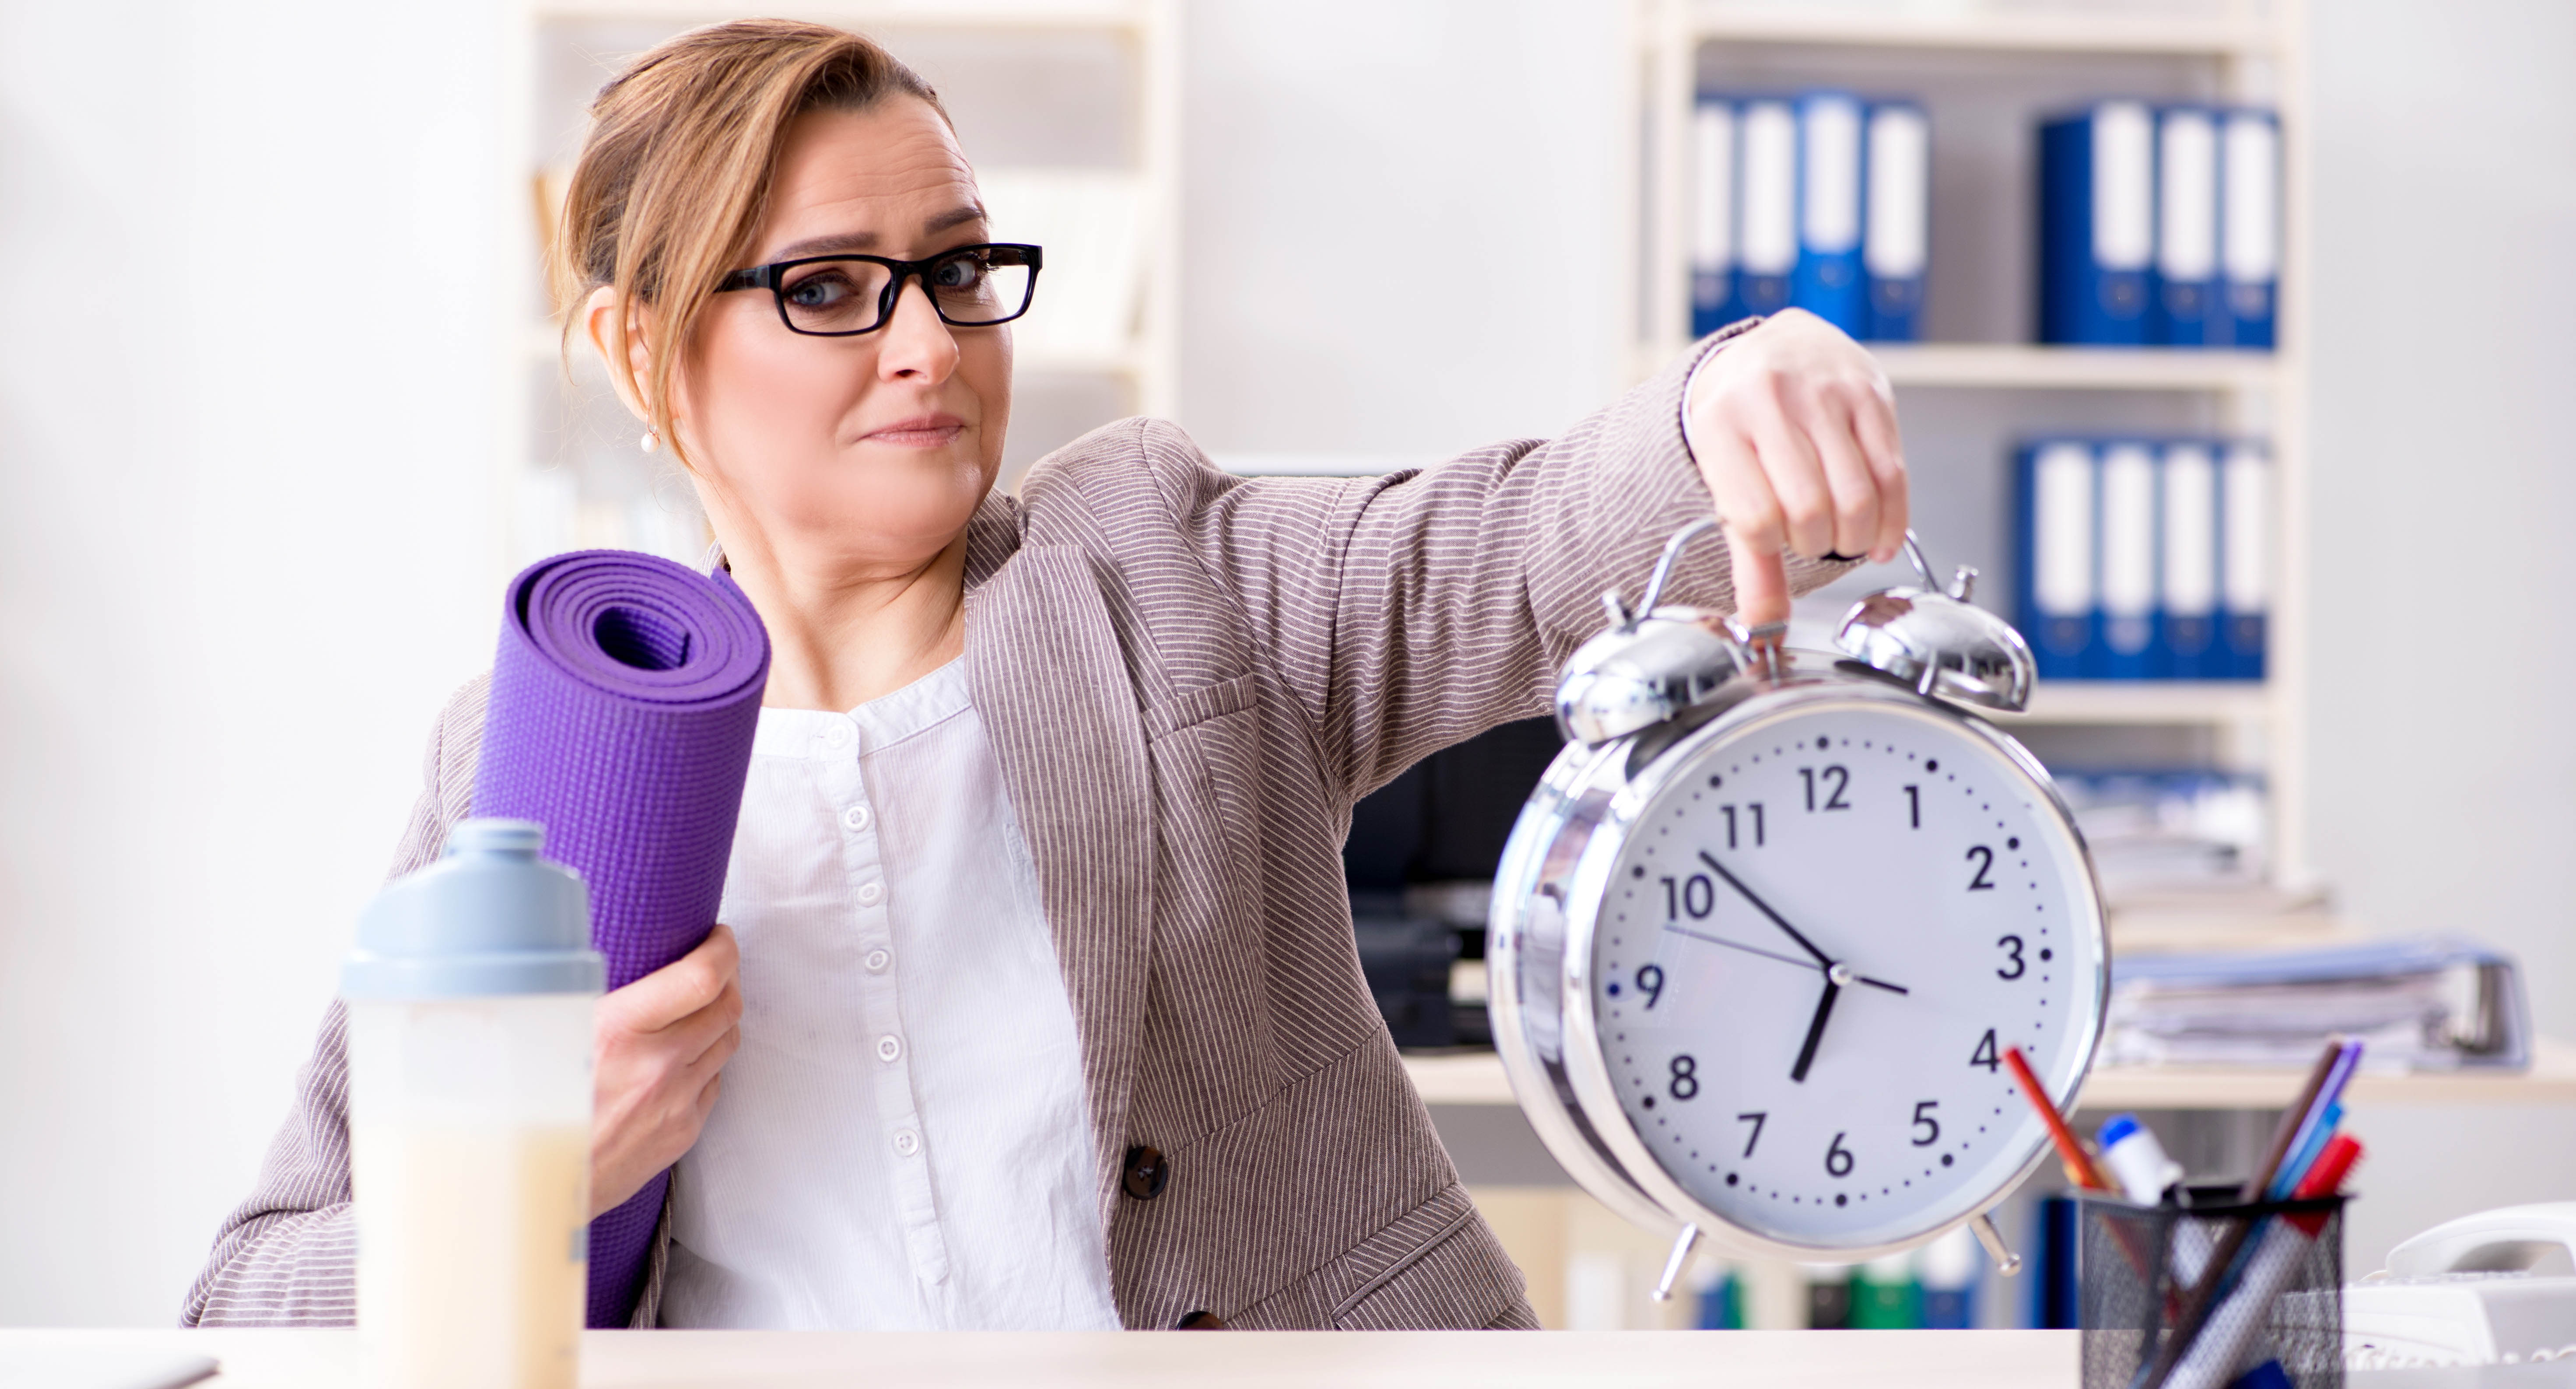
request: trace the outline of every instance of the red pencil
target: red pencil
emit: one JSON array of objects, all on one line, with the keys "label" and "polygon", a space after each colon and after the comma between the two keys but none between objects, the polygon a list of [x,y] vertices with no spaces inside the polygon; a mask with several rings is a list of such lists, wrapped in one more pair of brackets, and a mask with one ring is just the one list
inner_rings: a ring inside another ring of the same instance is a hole
[{"label": "red pencil", "polygon": [[2005,1048],[2004,1059],[2021,1089],[2042,1119],[2059,1153],[2068,1181],[2082,1188],[2107,1191],[2114,1189],[2053,1104],[2018,1047]]}]

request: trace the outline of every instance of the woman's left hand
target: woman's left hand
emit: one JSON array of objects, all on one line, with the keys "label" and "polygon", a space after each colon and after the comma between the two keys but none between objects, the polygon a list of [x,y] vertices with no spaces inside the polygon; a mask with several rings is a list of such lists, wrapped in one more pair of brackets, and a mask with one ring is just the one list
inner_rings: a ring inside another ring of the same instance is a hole
[{"label": "woman's left hand", "polygon": [[1871,354],[1838,329],[1804,310],[1788,309],[1772,316],[1719,349],[1694,375],[1684,410],[1686,434],[1729,541],[1738,618],[1749,626],[1787,620],[1790,596],[1783,553],[1890,561],[1899,553],[1908,523],[1907,479],[1890,385]]}]

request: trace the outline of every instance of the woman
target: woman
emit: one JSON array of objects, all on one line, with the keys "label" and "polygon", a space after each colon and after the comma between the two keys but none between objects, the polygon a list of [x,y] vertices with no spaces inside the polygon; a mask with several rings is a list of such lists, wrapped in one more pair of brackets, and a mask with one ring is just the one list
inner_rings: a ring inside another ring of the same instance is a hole
[{"label": "woman", "polygon": [[[1907,507],[1889,390],[1864,351],[1798,313],[1725,332],[1554,443],[1499,445],[1421,472],[1380,479],[1243,481],[1219,473],[1172,425],[1136,419],[1099,429],[1038,466],[1018,499],[992,494],[1011,403],[1011,318],[1026,305],[1024,251],[990,247],[972,173],[930,88],[864,39],[818,26],[760,21],[694,31],[651,52],[603,92],[569,198],[555,275],[628,404],[689,471],[731,571],[766,623],[775,654],[722,913],[731,926],[681,962],[607,997],[600,1009],[593,1207],[605,1211],[678,1163],[637,1324],[848,1327],[1533,1326],[1521,1279],[1463,1192],[1360,980],[1338,852],[1353,802],[1432,750],[1545,708],[1552,670],[1601,623],[1600,593],[1635,584],[1666,534],[1716,505],[1735,560],[1696,556],[1673,593],[1766,622],[1846,557],[1894,555]],[[335,1007],[254,1196],[231,1218],[188,1305],[189,1322],[346,1322],[353,1308],[342,1019]],[[398,874],[428,863],[466,805],[483,711],[479,680],[442,715]]]}]

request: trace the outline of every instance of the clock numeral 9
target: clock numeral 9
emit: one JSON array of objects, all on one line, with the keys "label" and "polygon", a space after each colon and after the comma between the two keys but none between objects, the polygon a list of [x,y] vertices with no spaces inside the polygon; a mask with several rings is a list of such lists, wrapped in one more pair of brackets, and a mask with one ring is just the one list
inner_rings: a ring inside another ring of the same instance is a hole
[{"label": "clock numeral 9", "polygon": [[1824,1167],[1828,1174],[1836,1178],[1847,1177],[1854,1168],[1854,1156],[1841,1146],[1846,1134],[1838,1131],[1824,1157]]},{"label": "clock numeral 9", "polygon": [[2027,968],[2023,955],[2024,944],[2022,938],[2016,935],[2004,935],[1997,940],[1997,946],[2007,951],[2009,958],[2009,969],[1998,967],[1995,972],[2001,980],[2017,980],[2026,974]]},{"label": "clock numeral 9", "polygon": [[1688,1054],[1680,1054],[1673,1057],[1670,1063],[1670,1076],[1668,1091],[1671,1097],[1678,1101],[1686,1101],[1696,1097],[1700,1088],[1696,1075],[1696,1060]]},{"label": "clock numeral 9", "polygon": [[1660,993],[1665,981],[1663,972],[1658,965],[1648,964],[1640,968],[1635,974],[1635,987],[1648,995],[1645,1007],[1651,1010],[1659,1000]]},{"label": "clock numeral 9", "polygon": [[1707,875],[1693,875],[1685,881],[1668,876],[1659,879],[1667,895],[1667,919],[1678,919],[1684,913],[1695,919],[1704,919],[1712,913],[1714,902],[1714,883]]},{"label": "clock numeral 9", "polygon": [[1976,872],[1966,890],[1993,890],[1996,885],[1988,878],[1994,859],[1994,852],[1989,846],[1980,845],[1969,848],[1965,857],[1979,865]]},{"label": "clock numeral 9", "polygon": [[1941,1131],[1939,1123],[1927,1112],[1937,1107],[1938,1101],[1921,1101],[1914,1108],[1913,1127],[1918,1135],[1911,1139],[1913,1146],[1928,1146],[1938,1141]]},{"label": "clock numeral 9", "polygon": [[1829,765],[1822,769],[1822,776],[1833,783],[1826,799],[1819,807],[1816,793],[1819,774],[1816,769],[1803,767],[1798,770],[1804,781],[1806,809],[1810,812],[1848,810],[1852,808],[1843,797],[1848,785],[1849,773],[1842,765]]}]

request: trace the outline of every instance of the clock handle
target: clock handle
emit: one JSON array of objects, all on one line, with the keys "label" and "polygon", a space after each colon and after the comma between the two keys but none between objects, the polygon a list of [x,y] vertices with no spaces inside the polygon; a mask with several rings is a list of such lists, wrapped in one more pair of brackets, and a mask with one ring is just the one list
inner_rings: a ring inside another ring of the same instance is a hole
[{"label": "clock handle", "polygon": [[2005,1242],[1989,1213],[1980,1213],[1969,1222],[1971,1230],[1994,1264],[2000,1276],[2011,1277],[2019,1272],[2022,1260]]}]

